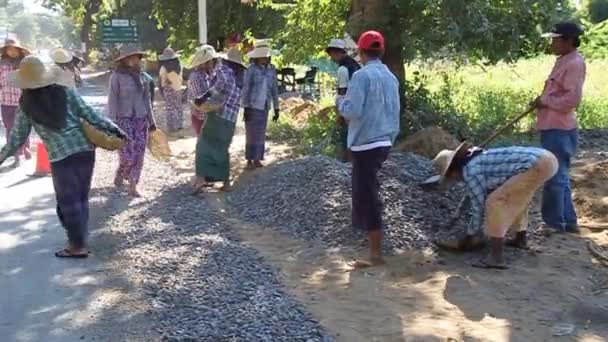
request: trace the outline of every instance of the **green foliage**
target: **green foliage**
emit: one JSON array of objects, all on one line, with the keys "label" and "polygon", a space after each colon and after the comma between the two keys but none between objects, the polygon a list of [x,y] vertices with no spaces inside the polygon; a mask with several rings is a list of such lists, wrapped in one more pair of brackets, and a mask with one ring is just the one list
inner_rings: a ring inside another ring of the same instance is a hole
[{"label": "green foliage", "polygon": [[607,19],[608,19],[608,0],[590,0],[588,4],[588,8],[587,8],[589,19],[592,23],[599,23]]},{"label": "green foliage", "polygon": [[605,21],[598,24],[589,26],[587,29],[587,32],[583,35],[582,40],[581,52],[589,59],[602,59],[608,57],[608,21]]},{"label": "green foliage", "polygon": [[[278,10],[269,6],[259,8],[251,4],[244,3],[240,0],[216,0],[207,2],[208,24],[208,43],[221,47],[227,35],[233,32],[242,34],[248,32],[255,37],[270,37],[283,27],[284,19]],[[199,45],[198,28],[198,17],[197,0],[153,0],[153,16],[157,21],[159,26],[168,30],[170,43],[175,47],[189,52]]]},{"label": "green foliage", "polygon": [[312,57],[322,54],[330,39],[344,36],[347,13],[350,6],[350,0],[298,0],[295,6],[287,16],[287,21],[284,29],[280,31],[277,38],[281,46],[285,61],[292,63],[305,63]]}]

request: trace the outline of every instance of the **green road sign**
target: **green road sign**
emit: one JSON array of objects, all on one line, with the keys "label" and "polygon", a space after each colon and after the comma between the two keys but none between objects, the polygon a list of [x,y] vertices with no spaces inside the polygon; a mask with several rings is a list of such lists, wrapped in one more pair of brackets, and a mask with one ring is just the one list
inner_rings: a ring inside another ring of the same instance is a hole
[{"label": "green road sign", "polygon": [[102,41],[105,43],[133,43],[139,40],[136,21],[131,19],[107,19],[102,24]]}]

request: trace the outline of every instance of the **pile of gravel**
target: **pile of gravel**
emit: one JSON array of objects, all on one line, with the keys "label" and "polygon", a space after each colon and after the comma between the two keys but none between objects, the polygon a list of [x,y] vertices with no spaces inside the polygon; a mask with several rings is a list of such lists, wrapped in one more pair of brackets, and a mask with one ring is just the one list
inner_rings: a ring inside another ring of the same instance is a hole
[{"label": "pile of gravel", "polygon": [[[265,225],[272,226],[297,238],[312,241],[319,241],[329,247],[336,247],[361,243],[361,232],[352,229],[351,208],[351,166],[320,155],[282,163],[272,167],[244,186],[237,190],[227,198],[238,214],[245,219]],[[390,155],[381,172],[382,196],[385,205],[384,216],[386,226],[385,245],[388,250],[422,249],[433,246],[433,241],[437,238],[453,231],[462,231],[467,223],[466,215],[447,231],[442,230],[452,216],[463,194],[462,186],[457,186],[447,192],[424,192],[418,184],[433,174],[431,162],[425,158],[414,154],[394,152]]]},{"label": "pile of gravel", "polygon": [[235,231],[226,223],[221,214],[212,209],[204,198],[190,196],[191,189],[168,165],[146,158],[141,189],[149,199],[131,200],[123,193],[114,191],[111,187],[113,172],[116,163],[115,156],[102,152],[98,154],[93,203],[107,200],[107,213],[112,230],[121,240],[119,260],[126,260],[123,270],[126,277],[145,293],[158,333],[168,341],[335,341],[303,307],[288,294],[271,268],[256,251],[241,244]]}]

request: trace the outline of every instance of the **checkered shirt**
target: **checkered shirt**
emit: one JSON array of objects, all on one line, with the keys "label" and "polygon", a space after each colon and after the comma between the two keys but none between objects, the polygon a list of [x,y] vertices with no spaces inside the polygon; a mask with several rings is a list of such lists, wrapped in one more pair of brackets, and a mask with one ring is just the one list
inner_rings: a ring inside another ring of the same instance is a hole
[{"label": "checkered shirt", "polygon": [[21,90],[12,86],[9,82],[9,73],[15,70],[9,63],[4,62],[0,62],[0,104],[10,106],[18,106],[21,94]]},{"label": "checkered shirt", "polygon": [[81,97],[76,94],[73,90],[67,90],[68,111],[66,127],[59,131],[54,131],[32,121],[31,117],[20,110],[17,112],[15,127],[11,133],[10,140],[0,151],[0,164],[15,153],[24,143],[30,134],[32,127],[34,128],[44,143],[49,153],[49,161],[54,162],[64,159],[76,153],[94,150],[94,147],[89,143],[81,129],[80,119],[84,119],[97,128],[110,132],[116,132],[118,128],[110,121],[102,116],[90,106],[85,103]]},{"label": "checkered shirt", "polygon": [[236,79],[234,71],[228,67],[220,64],[215,68],[215,74],[210,81],[211,86],[209,89],[212,95],[211,101],[220,98],[224,101],[223,113],[219,114],[224,118],[232,122],[236,122],[240,106],[241,89],[236,84]]},{"label": "checkered shirt", "polygon": [[[194,102],[194,100],[203,96],[207,91],[209,89],[208,78],[207,74],[198,70],[194,70],[191,74],[188,81],[188,99],[190,102]],[[203,121],[207,115],[203,112],[199,110],[192,106],[192,115],[197,117]]]},{"label": "checkered shirt", "polygon": [[508,147],[488,150],[473,158],[463,169],[463,176],[470,200],[471,200],[472,217],[467,232],[468,235],[473,235],[479,232],[482,228],[484,216],[485,202],[488,194],[495,190],[512,177],[533,167],[540,157],[546,152],[544,149],[531,147]]}]

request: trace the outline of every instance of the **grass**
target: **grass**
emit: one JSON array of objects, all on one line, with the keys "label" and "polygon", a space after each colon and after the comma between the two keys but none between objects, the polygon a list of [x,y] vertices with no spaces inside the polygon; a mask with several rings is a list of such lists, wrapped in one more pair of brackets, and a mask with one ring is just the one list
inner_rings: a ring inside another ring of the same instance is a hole
[{"label": "grass", "polygon": [[[444,109],[464,115],[467,125],[475,132],[483,132],[504,122],[526,108],[527,103],[541,93],[546,79],[551,70],[556,57],[544,56],[533,59],[520,61],[515,64],[507,64],[503,63],[489,67],[471,65],[459,68],[448,64],[412,65],[408,68],[408,80],[414,79],[414,73],[419,73],[435,100]],[[577,111],[581,128],[595,128],[608,126],[608,99],[604,96],[608,91],[608,60],[594,60],[587,62],[587,78],[585,84],[583,100]],[[518,127],[520,131],[529,129],[535,120],[531,116]]]}]

